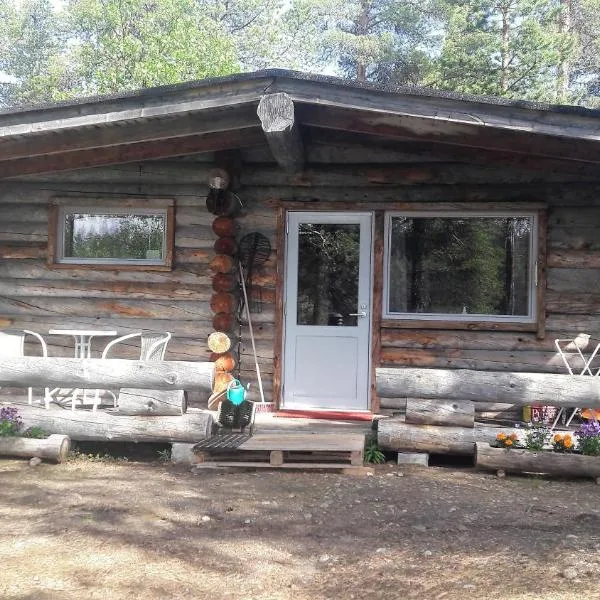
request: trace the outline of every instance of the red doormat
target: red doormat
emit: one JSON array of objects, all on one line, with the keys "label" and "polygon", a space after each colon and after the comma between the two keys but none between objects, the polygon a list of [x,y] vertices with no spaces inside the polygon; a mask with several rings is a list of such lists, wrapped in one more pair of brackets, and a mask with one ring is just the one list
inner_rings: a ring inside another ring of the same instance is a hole
[{"label": "red doormat", "polygon": [[314,419],[333,420],[356,421],[373,421],[373,414],[369,412],[339,411],[300,410],[283,409],[273,413],[273,417],[288,418],[301,418]]}]

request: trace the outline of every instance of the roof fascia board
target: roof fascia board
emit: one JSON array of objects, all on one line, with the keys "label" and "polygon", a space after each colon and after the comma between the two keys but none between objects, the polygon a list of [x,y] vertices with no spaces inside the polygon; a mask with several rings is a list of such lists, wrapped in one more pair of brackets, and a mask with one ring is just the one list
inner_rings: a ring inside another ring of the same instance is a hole
[{"label": "roof fascia board", "polygon": [[370,112],[422,118],[477,127],[484,127],[563,137],[600,141],[600,118],[596,115],[586,116],[532,108],[522,108],[517,106],[450,98],[419,95],[398,94],[377,90],[303,80],[302,79],[276,79],[269,88],[268,93],[285,92],[296,102],[329,106]]},{"label": "roof fascia board", "polygon": [[248,82],[243,80],[236,85],[218,86],[218,89],[206,87],[169,94],[159,102],[155,96],[127,98],[120,102],[113,100],[81,105],[58,106],[26,112],[12,113],[8,115],[0,115],[0,139],[4,137],[37,134],[90,126],[114,124],[141,119],[174,116],[186,113],[194,113],[223,108],[234,108],[249,104],[257,104],[265,89],[271,83],[270,79]]}]

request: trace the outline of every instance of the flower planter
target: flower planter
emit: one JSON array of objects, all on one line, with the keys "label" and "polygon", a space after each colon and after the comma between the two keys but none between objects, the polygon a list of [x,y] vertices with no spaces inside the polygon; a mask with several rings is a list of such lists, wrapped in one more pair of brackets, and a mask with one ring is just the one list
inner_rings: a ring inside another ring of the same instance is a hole
[{"label": "flower planter", "polygon": [[555,475],[569,477],[590,477],[596,479],[596,483],[600,483],[600,456],[591,456],[572,453],[564,453],[549,451],[534,451],[523,449],[513,449],[495,448],[486,443],[478,443],[476,445],[476,456],[475,465],[480,468],[499,471],[518,473],[530,473]]},{"label": "flower planter", "polygon": [[59,463],[66,459],[70,448],[70,439],[67,435],[53,434],[46,438],[40,439],[14,436],[0,437],[0,456],[22,457],[29,458],[36,457],[53,461]]}]

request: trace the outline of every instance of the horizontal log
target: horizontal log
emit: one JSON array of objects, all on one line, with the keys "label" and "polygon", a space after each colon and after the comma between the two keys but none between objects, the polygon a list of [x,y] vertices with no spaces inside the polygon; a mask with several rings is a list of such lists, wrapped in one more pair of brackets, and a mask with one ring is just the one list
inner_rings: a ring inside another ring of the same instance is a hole
[{"label": "horizontal log", "polygon": [[59,463],[63,462],[67,458],[70,448],[70,438],[66,435],[54,433],[46,438],[39,439],[20,437],[0,437],[0,455],[5,456],[30,458],[36,457],[53,461]]},{"label": "horizontal log", "polygon": [[187,410],[187,401],[186,392],[182,390],[154,390],[131,388],[121,388],[118,395],[116,409],[110,413],[125,415],[147,415],[158,416],[181,415],[185,414]]},{"label": "horizontal log", "polygon": [[104,410],[91,411],[83,410],[46,409],[27,405],[18,405],[18,410],[26,427],[39,427],[50,433],[64,432],[73,440],[81,441],[144,442],[195,442],[210,436],[213,422],[211,414],[207,412],[189,410],[186,414],[175,416],[133,416],[113,415]]},{"label": "horizontal log", "polygon": [[407,398],[406,403],[406,411],[405,420],[407,424],[452,426],[461,427],[473,427],[475,414],[474,406],[473,402],[452,400],[437,399]]},{"label": "horizontal log", "polygon": [[547,263],[547,267],[562,268],[569,268],[584,269],[593,268],[597,269],[600,268],[600,250],[595,251],[583,249],[555,249],[548,252]]},{"label": "horizontal log", "polygon": [[[441,163],[427,162],[423,164],[416,163],[407,165],[389,165],[367,164],[347,166],[341,165],[329,165],[325,167],[314,166],[297,175],[286,173],[277,167],[245,169],[241,176],[241,183],[245,186],[264,185],[334,187],[358,188],[379,185],[411,186],[424,184],[449,185],[472,184],[491,184],[540,183],[540,173],[522,170],[472,165],[451,161]],[[566,182],[581,180],[577,175],[556,174],[543,177],[545,182]]]},{"label": "horizontal log", "polygon": [[378,368],[376,377],[377,385],[377,392],[380,397],[398,397],[404,394],[409,397],[438,398],[457,400],[470,400],[476,402],[498,402],[522,406],[534,404],[542,404],[560,407],[600,407],[600,378],[554,374],[479,371],[462,369],[456,370],[406,368],[402,369]]},{"label": "horizontal log", "polygon": [[[600,313],[600,294],[594,293],[587,293],[547,291],[545,304],[546,310],[550,313],[558,313],[576,315],[581,314],[583,315],[596,313]],[[586,271],[581,271],[583,276]]]},{"label": "horizontal log", "polygon": [[0,245],[0,259],[46,259],[47,255],[47,243],[30,243],[26,245],[19,244],[21,245],[12,244],[14,245]]},{"label": "horizontal log", "polygon": [[126,271],[117,269],[111,270],[96,270],[88,268],[49,269],[45,262],[40,260],[15,260],[9,259],[0,262],[0,279],[9,280],[7,279],[62,280],[71,281],[75,280],[104,282],[108,280],[134,282],[180,284],[210,284],[210,275],[204,265],[191,265],[181,268],[163,272],[153,271]]},{"label": "horizontal log", "polygon": [[[535,333],[519,332],[460,331],[396,329],[383,328],[381,332],[381,343],[383,348],[426,349],[431,350],[491,350],[515,352],[520,351],[533,351],[550,352],[555,351],[553,339],[549,338],[538,340]],[[569,337],[568,331],[564,331],[564,337]]]},{"label": "horizontal log", "polygon": [[586,227],[553,228],[549,229],[548,238],[548,246],[551,251],[557,249],[583,250],[600,251],[600,240],[597,235],[598,229],[594,224]]},{"label": "horizontal log", "polygon": [[585,293],[595,293],[600,285],[600,268],[589,268],[584,270],[578,269],[560,268],[551,268],[547,270],[547,283],[548,289],[558,292]]},{"label": "horizontal log", "polygon": [[534,452],[524,449],[505,449],[492,447],[487,443],[476,443],[476,467],[486,469],[517,473],[541,473],[567,477],[589,477],[596,478],[600,477],[600,457],[575,454],[559,453],[547,451]]},{"label": "horizontal log", "polygon": [[105,360],[99,359],[22,357],[18,358],[0,357],[0,386],[99,389],[112,389],[125,387],[164,390],[181,390],[196,389],[211,392],[214,375],[214,364],[209,362],[157,361],[139,361],[116,359]]},{"label": "horizontal log", "polygon": [[1,281],[3,296],[21,297],[66,298],[105,298],[131,300],[137,299],[152,300],[198,300],[209,301],[212,294],[210,286],[210,277],[198,277],[198,284],[204,285],[171,283],[167,282],[117,281],[108,280],[102,281],[61,280],[57,281],[50,279],[41,280],[21,279],[12,279]]},{"label": "horizontal log", "polygon": [[[515,407],[511,404],[503,403],[473,402],[474,410],[477,417],[493,418],[502,417],[509,415],[513,415],[517,416],[521,414],[521,407]],[[407,398],[380,398],[380,408],[393,411],[405,412],[406,408]]]},{"label": "horizontal log", "polygon": [[[418,367],[436,369],[446,368],[451,369],[471,369],[491,372],[502,371],[554,373],[564,373],[564,364],[556,351],[546,352],[521,351],[467,350],[444,350],[381,348],[381,365],[385,367]],[[576,359],[575,366],[579,365],[581,361]]]},{"label": "horizontal log", "polygon": [[92,298],[84,302],[78,299],[64,298],[59,299],[36,297],[28,297],[12,298],[0,298],[0,314],[7,315],[20,315],[32,318],[40,316],[61,315],[64,319],[73,316],[90,317],[94,316],[112,318],[122,317],[146,319],[187,320],[195,318],[208,319],[212,318],[212,312],[207,302],[190,301],[186,300],[168,303],[161,301],[144,300],[108,299]]},{"label": "horizontal log", "polygon": [[378,421],[377,443],[382,449],[387,450],[409,452],[425,452],[435,454],[460,454],[473,455],[475,451],[475,442],[480,441],[489,443],[496,439],[496,435],[503,430],[497,427],[482,426],[478,424],[474,427],[444,427],[429,425],[414,425],[406,423],[402,418],[388,418]]}]

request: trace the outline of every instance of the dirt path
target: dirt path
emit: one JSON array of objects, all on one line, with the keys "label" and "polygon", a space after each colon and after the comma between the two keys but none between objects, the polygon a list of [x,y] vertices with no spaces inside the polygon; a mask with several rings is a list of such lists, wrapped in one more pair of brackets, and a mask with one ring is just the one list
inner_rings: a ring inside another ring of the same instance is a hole
[{"label": "dirt path", "polygon": [[371,477],[280,472],[194,474],[171,465],[80,461],[30,468],[26,462],[4,460],[0,462],[0,565],[0,598],[5,600],[94,599],[110,600],[223,599],[373,599],[377,598],[547,600],[600,599],[600,486],[584,481],[553,481],[529,478],[498,480],[493,476],[465,470],[435,468],[410,470],[384,465]]}]

